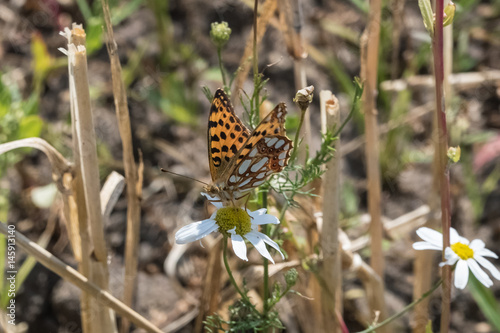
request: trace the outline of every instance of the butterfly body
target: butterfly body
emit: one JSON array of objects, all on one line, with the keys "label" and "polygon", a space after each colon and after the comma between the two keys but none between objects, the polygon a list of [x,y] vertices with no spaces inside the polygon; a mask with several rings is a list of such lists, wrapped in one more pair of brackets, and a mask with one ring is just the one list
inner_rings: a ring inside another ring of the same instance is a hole
[{"label": "butterfly body", "polygon": [[286,111],[285,103],[278,104],[261,122],[251,133],[236,115],[229,99],[222,89],[218,89],[215,94],[210,111],[208,131],[208,153],[212,183],[204,187],[204,191],[210,195],[217,198],[224,203],[234,205],[249,194],[251,190],[263,184],[268,176],[281,171],[287,164],[293,143],[286,137],[284,127]]}]

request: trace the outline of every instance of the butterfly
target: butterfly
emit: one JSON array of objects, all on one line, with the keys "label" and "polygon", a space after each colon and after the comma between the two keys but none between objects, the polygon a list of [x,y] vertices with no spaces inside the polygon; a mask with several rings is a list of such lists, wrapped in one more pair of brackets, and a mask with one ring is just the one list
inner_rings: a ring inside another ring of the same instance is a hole
[{"label": "butterfly", "polygon": [[210,110],[208,126],[208,156],[212,183],[204,187],[204,191],[211,196],[218,198],[221,202],[234,205],[240,200],[249,194],[251,190],[263,184],[268,176],[281,171],[288,163],[292,146],[292,141],[286,137],[284,125],[285,125],[286,105],[282,103],[278,104],[260,123],[253,131],[249,130],[236,115],[229,99],[222,89],[218,89],[214,96]]}]

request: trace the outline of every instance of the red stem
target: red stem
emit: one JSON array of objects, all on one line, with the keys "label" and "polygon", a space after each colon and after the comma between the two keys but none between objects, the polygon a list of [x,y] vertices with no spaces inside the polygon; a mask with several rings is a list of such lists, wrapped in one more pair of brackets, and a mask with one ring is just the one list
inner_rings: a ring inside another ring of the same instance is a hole
[{"label": "red stem", "polygon": [[[443,91],[444,70],[443,53],[443,24],[444,0],[436,0],[436,18],[433,42],[434,68],[435,80],[436,102],[436,107],[438,126],[438,141],[436,145],[439,164],[441,205],[442,217],[443,241],[443,258],[445,248],[450,246],[450,229],[451,225],[450,204],[449,175],[449,171],[447,165],[447,152],[448,148],[447,139],[448,139],[445,108],[445,103]],[[442,309],[441,318],[441,333],[447,333],[449,329],[450,317],[451,272],[451,267],[447,265],[443,269]]]}]

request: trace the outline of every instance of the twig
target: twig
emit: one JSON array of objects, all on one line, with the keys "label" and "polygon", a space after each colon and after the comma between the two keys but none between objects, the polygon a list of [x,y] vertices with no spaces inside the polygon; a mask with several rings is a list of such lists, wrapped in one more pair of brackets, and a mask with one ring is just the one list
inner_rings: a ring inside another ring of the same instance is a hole
[{"label": "twig", "polygon": [[[456,90],[465,90],[474,88],[478,86],[483,86],[487,84],[494,84],[500,80],[500,70],[484,70],[486,71],[477,72],[455,73],[449,75],[448,80],[449,84]],[[409,89],[414,89],[433,88],[435,82],[432,75],[416,75],[403,79],[384,81],[380,83],[380,89],[389,92],[397,92]]]},{"label": "twig", "polygon": [[[100,288],[74,269],[67,265],[34,242],[30,240],[18,231],[15,234],[16,244],[44,266],[67,281],[73,284],[80,289],[90,295],[101,304],[114,310],[123,317],[127,317],[132,322],[138,326],[150,332],[162,333],[162,331],[136,312],[118,300],[107,291]],[[7,235],[9,231],[6,224],[0,223],[0,233]]]},{"label": "twig", "polygon": [[[450,229],[451,225],[450,204],[449,173],[447,165],[448,135],[446,122],[445,103],[443,93],[444,68],[443,57],[443,26],[444,4],[444,0],[436,0],[434,36],[432,40],[434,63],[435,87],[436,99],[436,109],[438,129],[438,133],[436,145],[437,149],[435,153],[437,154],[438,167],[441,201],[441,206],[443,237],[443,260],[444,258],[445,248],[450,246]],[[443,268],[443,279],[441,325],[441,333],[447,333],[449,329],[450,317],[451,277],[451,266],[445,265]]]},{"label": "twig", "polygon": [[[237,75],[234,81],[232,92],[232,101],[235,105],[239,100],[240,89],[242,88],[244,82],[247,77],[251,67],[253,65],[250,61],[252,57],[254,46],[254,35],[250,34],[247,40],[242,58],[241,58]],[[256,40],[257,48],[261,41],[271,18],[272,18],[277,7],[277,0],[268,0],[261,6],[261,11],[262,15],[257,19],[258,32]],[[252,1],[252,9],[254,3]]]},{"label": "twig", "polygon": [[[137,280],[138,252],[140,229],[140,202],[142,190],[142,175],[139,174],[135,163],[131,129],[125,86],[122,77],[122,70],[117,50],[117,46],[114,36],[108,2],[107,0],[101,0],[102,8],[107,30],[107,47],[111,65],[112,80],[114,100],[120,135],[122,142],[123,159],[127,189],[127,228],[125,252],[124,302],[129,306],[133,304]],[[129,324],[125,319],[122,324],[122,332],[128,332],[129,328]],[[166,49],[163,49],[164,53],[168,53]]]},{"label": "twig", "polygon": [[[82,260],[80,267],[81,272],[91,281],[95,283],[105,291],[108,287],[107,249],[104,237],[104,228],[101,217],[100,194],[100,184],[95,133],[92,116],[87,70],[86,49],[84,45],[85,33],[79,26],[73,25],[73,32],[65,31],[69,42],[67,50],[71,101],[73,140],[75,156],[75,177],[73,183],[74,202],[70,200],[78,215],[78,228],[80,232]],[[94,300],[89,298],[87,294],[82,293],[82,319],[84,332],[116,332],[116,326],[114,314],[110,310]],[[70,43],[74,38],[79,44]],[[90,220],[90,232],[86,222]],[[76,223],[76,218],[71,222]]]},{"label": "twig", "polygon": [[[333,332],[339,331],[340,325],[335,314],[337,312],[342,313],[342,296],[340,295],[342,288],[340,254],[338,235],[338,231],[340,227],[340,167],[339,169],[340,159],[339,151],[340,143],[339,137],[335,142],[334,146],[335,150],[335,157],[330,160],[326,165],[326,169],[323,179],[323,219],[322,230],[320,234],[320,242],[323,255],[323,264],[320,273],[328,291],[321,294],[323,325],[326,328],[331,328]],[[338,100],[330,91],[320,91],[320,99],[322,131],[323,135],[340,123],[340,108]]]},{"label": "twig", "polygon": [[[379,153],[379,138],[377,122],[377,112],[376,107],[377,85],[378,57],[380,33],[381,9],[382,4],[380,0],[374,0],[370,2],[370,12],[368,24],[362,36],[361,49],[361,59],[362,77],[365,81],[364,94],[364,107],[365,129],[366,144],[365,149],[367,168],[367,183],[368,207],[371,218],[370,232],[371,240],[370,248],[371,252],[370,264],[373,269],[380,277],[380,287],[383,295],[383,280],[385,266],[385,262],[382,247],[383,230],[381,220],[381,187]],[[386,318],[386,311],[384,297],[372,299],[372,311],[380,311],[382,319]],[[383,327],[381,332],[385,332],[388,328]]]}]

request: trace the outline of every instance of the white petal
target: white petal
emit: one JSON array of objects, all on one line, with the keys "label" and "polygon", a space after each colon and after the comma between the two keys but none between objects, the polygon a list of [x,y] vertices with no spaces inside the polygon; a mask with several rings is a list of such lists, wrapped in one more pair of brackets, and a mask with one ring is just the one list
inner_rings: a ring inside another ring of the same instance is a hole
[{"label": "white petal", "polygon": [[247,248],[244,240],[241,236],[237,234],[233,234],[232,236],[231,234],[231,238],[233,249],[235,253],[239,258],[243,260],[248,261],[247,254]]},{"label": "white petal", "polygon": [[278,218],[272,215],[266,214],[265,214],[257,217],[255,217],[251,220],[251,224],[254,225],[274,224],[279,224],[280,222]]},{"label": "white petal", "polygon": [[213,205],[218,209],[223,207],[223,205],[219,198],[210,196],[209,194],[202,192],[200,193],[207,198],[210,202]]},{"label": "white petal", "polygon": [[283,254],[280,249],[278,244],[271,239],[271,238],[264,234],[262,234],[264,237],[264,242],[265,242],[279,252],[283,260],[285,259]]},{"label": "white petal", "polygon": [[440,267],[443,267],[444,265],[448,265],[452,266],[453,265],[460,259],[458,255],[449,247],[448,246],[445,250],[445,257],[446,261],[439,264]]},{"label": "white petal", "polygon": [[267,249],[264,241],[259,236],[264,234],[255,231],[251,231],[245,235],[245,238],[250,241],[261,255],[272,262],[273,264],[275,263],[273,259]]},{"label": "white petal", "polygon": [[450,230],[450,243],[453,244],[457,242],[459,242],[460,237],[456,229],[451,227]]},{"label": "white petal", "polygon": [[185,244],[194,241],[198,240],[206,236],[212,232],[218,230],[218,226],[215,221],[211,219],[207,219],[199,222],[192,223],[183,227],[176,232],[175,237],[177,244]]},{"label": "white petal", "polygon": [[474,239],[474,240],[470,242],[469,246],[474,252],[475,253],[485,248],[485,244],[482,240],[478,239]]},{"label": "white petal", "polygon": [[425,227],[421,227],[423,228],[419,228],[416,232],[419,237],[423,240],[427,242],[437,246],[442,249],[442,234],[432,229]]},{"label": "white petal", "polygon": [[262,215],[265,215],[267,211],[267,209],[266,208],[262,208],[253,212],[247,209],[247,212],[252,219],[256,218]]},{"label": "white petal", "polygon": [[416,242],[413,244],[413,248],[416,250],[442,250],[442,246],[438,246],[430,243],[428,242]]},{"label": "white petal", "polygon": [[489,288],[493,285],[493,282],[489,277],[480,267],[477,262],[473,259],[468,259],[467,262],[468,265],[474,275],[478,280],[480,282],[484,285]]},{"label": "white petal", "polygon": [[466,261],[460,260],[457,265],[455,271],[455,275],[454,284],[456,288],[460,289],[464,289],[467,284],[468,281],[469,269]]},{"label": "white petal", "polygon": [[478,254],[484,257],[491,257],[497,259],[498,259],[498,256],[493,252],[492,251],[485,248],[478,251],[477,255]]},{"label": "white petal", "polygon": [[500,280],[500,271],[490,262],[481,256],[476,254],[475,253],[474,258],[480,265],[481,265],[485,268],[492,274],[495,279]]}]

